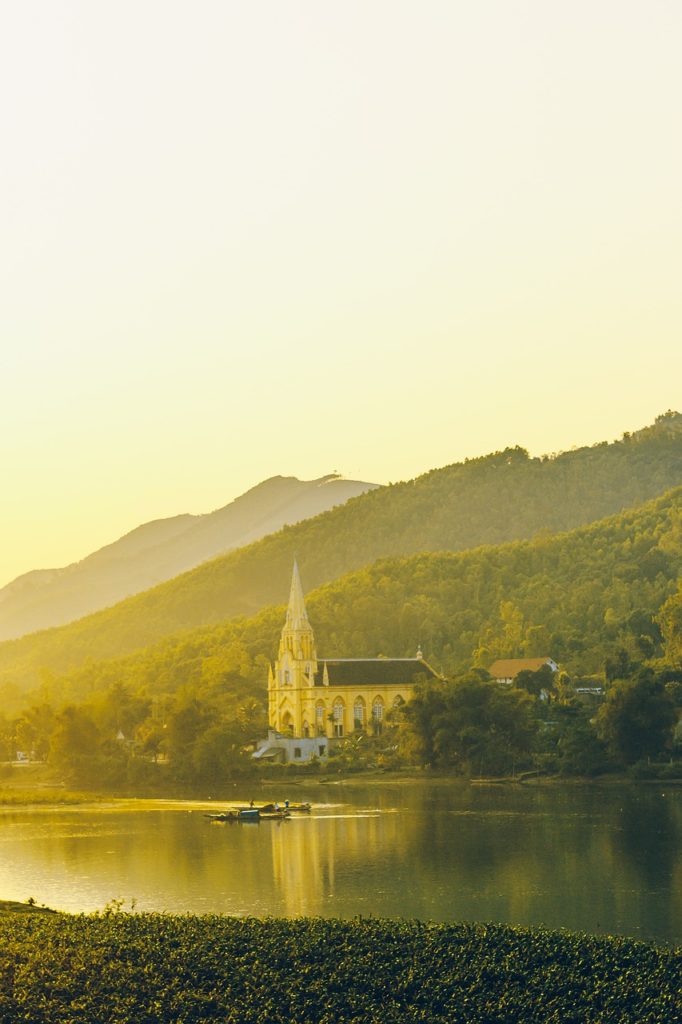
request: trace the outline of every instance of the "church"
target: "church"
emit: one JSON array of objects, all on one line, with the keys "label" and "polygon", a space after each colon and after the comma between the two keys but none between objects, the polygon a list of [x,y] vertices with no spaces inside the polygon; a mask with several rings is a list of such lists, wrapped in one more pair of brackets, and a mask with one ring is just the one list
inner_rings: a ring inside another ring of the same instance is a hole
[{"label": "church", "polygon": [[289,601],[280,640],[277,660],[268,670],[268,710],[269,736],[254,754],[256,759],[302,762],[314,757],[325,758],[334,742],[355,733],[381,734],[387,713],[411,700],[417,676],[435,680],[441,678],[424,660],[420,650],[414,658],[322,658],[317,655],[313,630],[308,618],[298,566],[294,563]]}]

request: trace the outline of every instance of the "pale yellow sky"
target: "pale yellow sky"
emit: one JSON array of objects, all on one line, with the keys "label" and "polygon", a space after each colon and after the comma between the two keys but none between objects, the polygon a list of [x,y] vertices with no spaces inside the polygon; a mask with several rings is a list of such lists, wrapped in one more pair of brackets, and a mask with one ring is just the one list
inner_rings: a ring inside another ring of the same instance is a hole
[{"label": "pale yellow sky", "polygon": [[538,453],[614,437],[682,404],[681,188],[682,6],[675,0],[412,2],[388,0],[231,3],[226,0],[139,0],[106,4],[85,0],[3,0],[0,7],[0,457],[4,483],[0,508],[0,585],[27,569],[67,564],[150,518],[218,507],[267,476],[279,473],[311,478],[332,471],[379,482],[408,478],[439,465],[519,442]]}]

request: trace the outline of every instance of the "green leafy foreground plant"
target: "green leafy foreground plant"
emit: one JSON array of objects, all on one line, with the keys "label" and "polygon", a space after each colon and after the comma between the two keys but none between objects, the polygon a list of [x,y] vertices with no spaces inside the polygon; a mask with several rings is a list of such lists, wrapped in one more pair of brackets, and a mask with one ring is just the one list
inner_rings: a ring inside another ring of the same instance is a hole
[{"label": "green leafy foreground plant", "polygon": [[429,924],[413,921],[295,919],[265,920],[108,912],[93,916],[0,915],[0,1022],[89,1022],[239,1022],[243,1024],[344,1024],[348,1022],[487,1022],[525,1022],[674,1024],[682,1019],[679,993],[682,952],[628,940],[487,925]]}]

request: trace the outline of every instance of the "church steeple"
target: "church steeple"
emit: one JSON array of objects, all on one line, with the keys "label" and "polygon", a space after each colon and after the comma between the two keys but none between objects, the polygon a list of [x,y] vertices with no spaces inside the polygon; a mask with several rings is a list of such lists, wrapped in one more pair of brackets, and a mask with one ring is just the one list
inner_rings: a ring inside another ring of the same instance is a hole
[{"label": "church steeple", "polygon": [[285,624],[282,630],[279,648],[280,661],[287,652],[293,660],[306,662],[308,666],[305,674],[310,672],[312,667],[310,663],[315,662],[316,656],[313,631],[307,615],[302,585],[297,562],[294,561],[289,601],[287,609]]},{"label": "church steeple", "polygon": [[310,628],[306,610],[302,586],[298,566],[296,560],[294,561],[289,601],[287,610],[286,623],[286,628],[297,630],[303,628]]}]

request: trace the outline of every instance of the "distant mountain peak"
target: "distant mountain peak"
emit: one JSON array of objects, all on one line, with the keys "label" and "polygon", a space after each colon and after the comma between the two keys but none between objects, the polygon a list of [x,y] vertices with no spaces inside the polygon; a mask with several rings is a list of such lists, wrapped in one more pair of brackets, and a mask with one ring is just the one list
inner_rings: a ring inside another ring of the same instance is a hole
[{"label": "distant mountain peak", "polygon": [[77,562],[61,568],[29,571],[0,589],[0,640],[68,622],[108,606],[173,577],[219,555],[253,542],[288,525],[292,525],[326,511],[379,485],[367,482],[344,480],[335,472],[306,482],[293,476],[277,475],[262,481],[226,505],[208,513],[193,515],[188,513],[144,523]]}]

